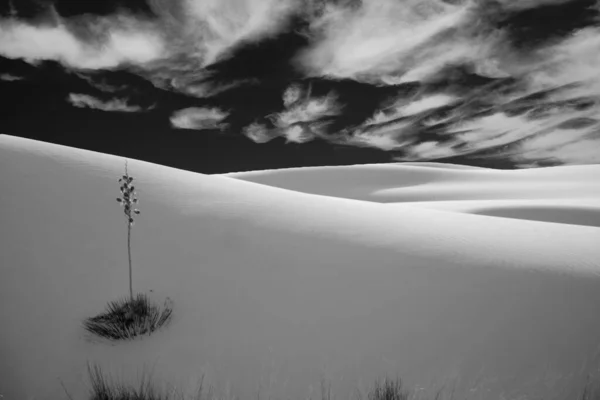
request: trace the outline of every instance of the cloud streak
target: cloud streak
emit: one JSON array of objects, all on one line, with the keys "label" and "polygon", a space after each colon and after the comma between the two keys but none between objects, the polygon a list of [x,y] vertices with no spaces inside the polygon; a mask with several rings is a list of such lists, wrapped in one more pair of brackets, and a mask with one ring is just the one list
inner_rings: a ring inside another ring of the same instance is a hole
[{"label": "cloud streak", "polygon": [[[176,18],[177,23],[183,21],[183,37],[191,41],[193,48],[202,60],[203,65],[210,64],[227,55],[229,51],[241,43],[255,41],[275,33],[282,27],[291,13],[297,9],[301,2],[289,0],[183,0],[180,6],[183,10],[182,18]],[[166,0],[164,0],[157,10],[164,10]]]},{"label": "cloud streak", "polygon": [[209,98],[243,84],[256,83],[253,77],[228,81],[212,81],[212,74],[206,70],[215,64],[229,59],[242,47],[259,42],[264,39],[276,36],[287,27],[292,17],[302,12],[307,0],[150,0],[149,5],[160,20],[157,26],[170,51],[170,56],[145,67],[145,74],[155,85],[165,89],[181,92],[200,98]]},{"label": "cloud streak", "polygon": [[26,78],[23,78],[23,77],[7,73],[2,73],[4,74],[0,74],[0,80],[2,81],[11,82],[23,80]]},{"label": "cloud streak", "polygon": [[228,113],[216,108],[191,107],[176,111],[170,118],[171,125],[175,128],[181,129],[200,130],[212,130],[216,129],[221,130],[225,129],[227,125],[221,122],[228,116]]},{"label": "cloud streak", "polygon": [[128,104],[127,99],[116,98],[106,101],[97,98],[86,94],[70,93],[67,99],[74,107],[95,109],[110,112],[122,112],[129,113],[145,111],[141,106]]},{"label": "cloud streak", "polygon": [[440,93],[438,94],[423,96],[415,96],[411,98],[399,98],[390,106],[377,111],[374,116],[365,122],[365,126],[379,125],[402,118],[410,117],[427,111],[436,109],[450,104],[457,100],[455,96]]},{"label": "cloud streak", "polygon": [[23,59],[32,63],[47,60],[59,61],[68,67],[79,69],[108,69],[126,65],[143,65],[164,56],[164,44],[160,36],[149,27],[131,18],[96,19],[83,22],[64,20],[57,15],[55,20],[36,25],[13,19],[0,20],[0,55],[14,59]]},{"label": "cloud streak", "polygon": [[109,93],[113,93],[126,90],[128,86],[123,84],[121,85],[114,85],[107,82],[103,80],[95,80],[93,75],[88,75],[84,73],[75,72],[75,75],[84,80],[92,87],[100,91]]}]

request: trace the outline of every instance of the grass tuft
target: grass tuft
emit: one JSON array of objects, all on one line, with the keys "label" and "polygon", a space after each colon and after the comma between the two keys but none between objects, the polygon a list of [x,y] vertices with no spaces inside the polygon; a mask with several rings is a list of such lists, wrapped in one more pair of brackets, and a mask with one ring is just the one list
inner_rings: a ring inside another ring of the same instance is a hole
[{"label": "grass tuft", "polygon": [[212,387],[209,387],[207,394],[204,390],[204,378],[203,376],[196,393],[190,395],[186,395],[182,392],[174,389],[170,390],[158,390],[152,380],[151,374],[144,372],[138,386],[115,382],[105,375],[100,366],[88,364],[88,373],[91,383],[91,387],[89,400],[217,400],[212,395]]},{"label": "grass tuft", "polygon": [[[217,396],[213,393],[213,387],[209,385],[208,392],[204,391],[204,375],[202,378],[196,391],[187,395],[180,390],[175,389],[167,390],[161,390],[157,389],[150,374],[144,372],[138,386],[115,382],[106,375],[98,365],[88,365],[88,371],[91,387],[89,400],[220,400],[224,398]],[[460,399],[454,396],[454,391],[442,393],[442,389],[434,395],[417,396],[414,392],[407,390],[401,379],[397,378],[393,380],[387,379],[375,381],[374,385],[367,393],[366,400],[415,400],[420,399],[425,400]],[[556,398],[574,400],[600,400],[600,392],[598,384],[590,379],[586,383],[581,394],[564,397],[551,397]],[[516,396],[483,397],[477,396],[477,399],[489,399],[524,400],[543,399],[542,397]],[[321,400],[332,400],[331,386],[322,382],[321,387]],[[474,399],[475,397],[460,397],[461,400]],[[63,385],[69,399],[73,398],[68,393]],[[359,395],[358,400],[362,399],[363,395]]]},{"label": "grass tuft", "polygon": [[367,396],[368,400],[409,400],[410,396],[410,392],[403,387],[402,380],[398,378],[394,380],[386,379],[382,381],[376,381],[374,387],[370,391]]},{"label": "grass tuft", "polygon": [[580,397],[580,400],[600,400],[600,383],[596,380],[592,381],[592,377],[588,376]]},{"label": "grass tuft", "polygon": [[172,314],[172,304],[168,299],[162,308],[150,302],[145,294],[138,294],[133,299],[127,298],[109,302],[105,312],[97,316],[85,320],[83,324],[85,329],[89,332],[95,335],[112,340],[123,340],[132,339],[137,336],[148,335],[165,325],[169,322]]},{"label": "grass tuft", "polygon": [[170,396],[155,389],[146,375],[143,376],[138,387],[134,387],[122,384],[116,384],[109,381],[102,371],[100,367],[96,365],[92,366],[88,365],[88,371],[91,383],[91,391],[90,400],[169,400]]}]

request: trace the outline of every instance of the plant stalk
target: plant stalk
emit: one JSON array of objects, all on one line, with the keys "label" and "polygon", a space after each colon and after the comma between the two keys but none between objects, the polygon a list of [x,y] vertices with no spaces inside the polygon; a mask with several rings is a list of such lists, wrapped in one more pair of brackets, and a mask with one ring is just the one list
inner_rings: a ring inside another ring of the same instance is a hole
[{"label": "plant stalk", "polygon": [[130,297],[131,301],[133,301],[133,297],[132,278],[132,268],[131,247],[131,225],[128,220],[128,249],[129,269],[129,285]]}]

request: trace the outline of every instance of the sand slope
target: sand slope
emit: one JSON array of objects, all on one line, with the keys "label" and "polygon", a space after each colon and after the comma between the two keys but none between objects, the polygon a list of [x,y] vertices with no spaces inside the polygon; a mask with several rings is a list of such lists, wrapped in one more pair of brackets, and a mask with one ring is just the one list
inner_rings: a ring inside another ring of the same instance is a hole
[{"label": "sand slope", "polygon": [[[291,398],[319,397],[320,379],[328,379],[339,399],[386,373],[399,374],[416,383],[457,374],[468,380],[481,375],[498,379],[487,386],[521,388],[547,369],[561,375],[578,372],[600,342],[600,245],[600,228],[473,215],[400,203],[406,200],[428,202],[445,192],[447,200],[480,192],[470,187],[495,178],[481,199],[548,196],[557,180],[565,184],[556,199],[597,200],[596,166],[543,169],[534,177],[521,179],[523,172],[480,171],[393,165],[283,171],[288,191],[273,186],[274,172],[255,174],[272,180],[266,185],[223,176],[205,176],[130,159],[130,173],[136,178],[142,213],[133,230],[134,290],[149,292],[159,301],[170,295],[176,307],[172,325],[148,339],[116,345],[90,342],[80,327],[82,319],[101,311],[107,301],[127,294],[126,224],[116,201],[122,158],[2,135],[0,141],[0,389],[6,400],[65,398],[60,379],[77,399],[87,392],[85,366],[88,361],[96,361],[114,374],[133,381],[145,365],[164,381],[190,387],[203,372],[219,387],[241,396]],[[423,188],[417,195],[402,192],[410,187]],[[445,188],[449,182],[462,187],[462,192]],[[557,392],[538,385],[530,390]],[[382,197],[395,202],[375,202]]]},{"label": "sand slope", "polygon": [[293,169],[244,172],[223,175],[232,178],[307,193],[382,203],[389,205],[400,204],[435,209],[509,218],[593,226],[600,228],[600,165],[576,166],[508,171],[437,163],[405,163],[381,165],[360,165],[345,167],[299,168]]}]

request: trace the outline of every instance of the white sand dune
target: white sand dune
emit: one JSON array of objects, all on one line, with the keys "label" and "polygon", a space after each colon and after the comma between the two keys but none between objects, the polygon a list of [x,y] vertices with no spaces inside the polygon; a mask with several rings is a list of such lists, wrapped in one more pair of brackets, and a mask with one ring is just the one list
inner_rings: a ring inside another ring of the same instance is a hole
[{"label": "white sand dune", "polygon": [[436,162],[400,162],[395,165],[408,166],[415,166],[437,168],[449,169],[468,170],[473,170],[488,169],[488,168],[477,166],[473,166],[457,164],[442,163]]},{"label": "white sand dune", "polygon": [[434,163],[405,163],[382,165],[360,165],[345,167],[296,168],[296,169],[258,171],[225,174],[225,176],[256,183],[307,193],[382,203],[404,207],[408,205],[427,208],[509,218],[593,226],[600,228],[600,165],[575,166],[508,171]]},{"label": "white sand dune", "polygon": [[[133,229],[134,290],[151,293],[159,302],[169,295],[176,308],[172,324],[152,336],[127,343],[92,342],[84,333],[80,321],[101,311],[107,302],[127,294],[126,223],[116,200],[123,158],[3,135],[0,140],[0,392],[6,400],[65,399],[61,380],[75,398],[87,398],[86,362],[96,362],[116,376],[133,381],[145,366],[164,382],[191,388],[203,373],[220,388],[244,398],[255,397],[301,399],[320,396],[319,381],[327,379],[339,400],[386,374],[397,374],[416,384],[459,376],[466,382],[481,376],[493,380],[486,383],[488,389],[508,388],[554,394],[580,386],[585,364],[600,345],[600,229],[572,220],[562,224],[525,220],[523,207],[562,207],[594,215],[600,195],[597,166],[560,167],[521,171],[504,171],[393,165],[317,168],[207,176],[130,159],[129,170],[136,179],[142,213]],[[507,219],[466,213],[502,200],[515,215]],[[476,207],[430,209],[423,205],[442,201],[462,203],[478,200]],[[576,376],[551,386],[552,382],[535,380],[549,371],[559,377]],[[512,201],[529,201],[515,208]]]}]

